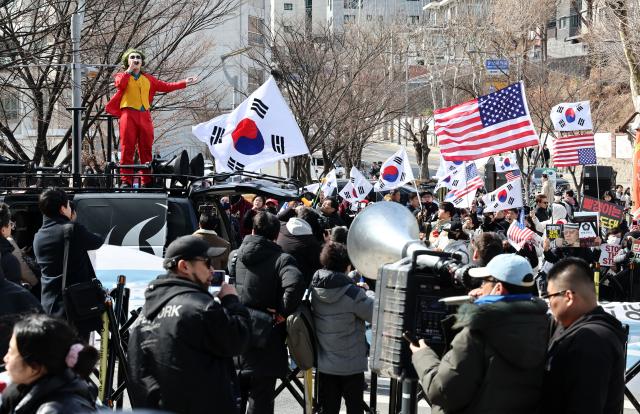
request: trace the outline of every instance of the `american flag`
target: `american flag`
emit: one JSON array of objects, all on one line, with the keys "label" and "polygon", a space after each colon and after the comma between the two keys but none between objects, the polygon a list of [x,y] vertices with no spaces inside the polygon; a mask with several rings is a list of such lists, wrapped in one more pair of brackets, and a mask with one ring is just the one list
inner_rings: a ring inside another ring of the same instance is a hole
[{"label": "american flag", "polygon": [[562,136],[557,138],[553,151],[553,162],[556,167],[563,167],[579,165],[586,165],[597,164],[597,161],[593,134],[584,134],[580,135]]},{"label": "american flag", "polygon": [[439,139],[441,154],[446,161],[473,160],[508,151],[525,147],[539,145],[539,139],[528,111],[523,84],[519,82],[498,91],[452,107],[439,109],[434,112],[435,132]]},{"label": "american flag", "polygon": [[507,236],[508,240],[513,246],[517,248],[521,248],[523,244],[529,240],[534,240],[537,238],[537,234],[533,231],[525,226],[525,221],[524,209],[521,209],[518,220],[514,220],[511,224],[507,232]]},{"label": "american flag", "polygon": [[513,181],[517,179],[521,178],[521,174],[520,170],[514,170],[507,172],[505,175],[507,182]]},{"label": "american flag", "polygon": [[484,186],[484,183],[482,179],[479,175],[475,162],[470,162],[465,168],[465,173],[466,185],[462,188],[450,192],[447,198],[453,199],[457,199],[463,197],[468,194]]}]

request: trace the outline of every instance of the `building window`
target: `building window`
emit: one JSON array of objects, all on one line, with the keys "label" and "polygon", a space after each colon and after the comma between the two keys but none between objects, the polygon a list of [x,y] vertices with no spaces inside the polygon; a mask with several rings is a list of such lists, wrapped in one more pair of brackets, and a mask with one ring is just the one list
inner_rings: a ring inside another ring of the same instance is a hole
[{"label": "building window", "polygon": [[284,3],[284,10],[287,11],[287,10],[289,11],[293,10],[293,3]]},{"label": "building window", "polygon": [[360,8],[360,0],[344,0],[344,9],[356,9]]},{"label": "building window", "polygon": [[379,21],[380,23],[383,22],[383,18],[384,19],[382,15],[381,15],[377,16],[378,23]]},{"label": "building window", "polygon": [[355,21],[355,15],[344,15],[344,16],[343,20],[344,24],[348,24],[356,22]]},{"label": "building window", "polygon": [[264,20],[254,16],[249,16],[248,33],[248,43],[251,45],[255,45],[262,46],[264,43],[264,35],[262,34],[264,26]]},{"label": "building window", "polygon": [[284,28],[284,32],[289,34],[292,33],[293,33],[293,27],[290,25],[284,25],[283,30]]},{"label": "building window", "polygon": [[413,16],[409,16],[411,25],[412,24],[418,24],[419,22],[419,16],[415,15],[411,15]]},{"label": "building window", "polygon": [[249,94],[253,92],[258,88],[264,83],[264,73],[261,69],[257,68],[248,68],[248,92]]},{"label": "building window", "polygon": [[367,21],[372,21],[373,17],[372,15],[367,15],[366,18]]},{"label": "building window", "polygon": [[18,118],[19,106],[18,100],[16,96],[6,94],[0,96],[0,119],[10,120],[14,120]]}]

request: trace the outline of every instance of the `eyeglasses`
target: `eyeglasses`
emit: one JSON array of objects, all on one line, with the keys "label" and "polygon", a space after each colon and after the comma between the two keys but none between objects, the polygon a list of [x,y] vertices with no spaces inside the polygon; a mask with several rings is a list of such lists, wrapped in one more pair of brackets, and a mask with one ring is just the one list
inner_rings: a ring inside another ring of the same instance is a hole
[{"label": "eyeglasses", "polygon": [[482,285],[487,284],[489,283],[494,284],[498,283],[498,280],[492,277],[490,277],[482,279]]},{"label": "eyeglasses", "polygon": [[213,266],[212,259],[208,257],[207,258],[197,257],[190,260],[193,261],[200,261],[204,262],[207,267],[211,267]]},{"label": "eyeglasses", "polygon": [[550,293],[544,294],[540,296],[543,299],[550,299],[551,297],[564,295],[566,292],[570,291],[569,289],[565,289],[554,293]]}]

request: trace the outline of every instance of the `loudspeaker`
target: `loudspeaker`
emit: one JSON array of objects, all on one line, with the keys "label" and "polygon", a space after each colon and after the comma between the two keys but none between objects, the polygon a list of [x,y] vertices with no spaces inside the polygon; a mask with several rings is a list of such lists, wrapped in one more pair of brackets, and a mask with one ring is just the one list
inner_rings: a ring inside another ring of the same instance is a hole
[{"label": "loudspeaker", "polygon": [[204,163],[204,159],[203,155],[200,153],[194,157],[189,163],[190,175],[196,177],[200,177],[204,176],[204,169],[205,171]]},{"label": "loudspeaker", "polygon": [[611,166],[585,166],[583,172],[584,177],[583,192],[586,195],[596,198],[601,198],[604,191],[614,189],[616,182],[616,173]]}]

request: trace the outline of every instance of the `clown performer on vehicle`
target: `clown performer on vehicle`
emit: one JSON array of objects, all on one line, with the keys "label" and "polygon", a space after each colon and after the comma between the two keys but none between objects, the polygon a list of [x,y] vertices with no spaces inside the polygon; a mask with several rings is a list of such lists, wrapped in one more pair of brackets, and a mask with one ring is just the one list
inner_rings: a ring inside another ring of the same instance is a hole
[{"label": "clown performer on vehicle", "polygon": [[[158,92],[170,92],[178,89],[182,89],[196,81],[197,77],[189,77],[178,82],[163,82],[150,75],[142,70],[146,62],[146,55],[138,49],[128,49],[122,56],[121,61],[124,71],[115,75],[115,86],[117,91],[107,104],[105,110],[110,114],[119,118],[120,144],[121,149],[120,160],[121,165],[129,165],[134,163],[134,157],[136,146],[138,150],[140,164],[152,162],[152,149],[154,134],[150,110],[154,95]],[[121,183],[122,188],[131,187],[134,181],[132,176],[122,176]],[[147,174],[142,173],[141,181],[142,187],[147,187],[151,182],[151,177]],[[122,168],[121,174],[132,174],[133,170]]]}]

